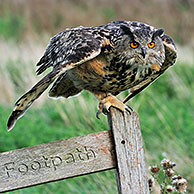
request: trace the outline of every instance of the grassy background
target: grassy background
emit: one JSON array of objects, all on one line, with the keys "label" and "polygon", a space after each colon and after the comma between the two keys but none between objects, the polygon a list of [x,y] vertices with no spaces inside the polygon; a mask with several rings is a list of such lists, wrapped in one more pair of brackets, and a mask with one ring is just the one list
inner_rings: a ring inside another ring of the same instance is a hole
[{"label": "grassy background", "polygon": [[[84,92],[79,96],[75,98],[55,100],[48,99],[45,93],[16,125],[13,131],[7,134],[6,127],[7,119],[12,110],[14,102],[17,98],[27,90],[40,78],[35,75],[35,64],[41,56],[49,39],[50,34],[56,33],[68,26],[83,25],[92,25],[101,24],[114,19],[140,20],[160,27],[164,25],[165,29],[179,44],[178,52],[179,56],[178,61],[175,66],[169,70],[148,88],[143,92],[128,102],[139,114],[140,118],[146,156],[147,165],[157,163],[164,157],[167,157],[177,164],[176,170],[189,181],[188,193],[194,193],[194,137],[193,133],[194,125],[193,119],[194,115],[194,54],[193,45],[194,24],[188,22],[187,18],[192,18],[194,12],[192,1],[166,1],[166,4],[161,6],[161,2],[152,0],[149,0],[150,4],[140,1],[130,4],[131,0],[126,4],[122,0],[118,8],[116,1],[99,1],[98,6],[96,0],[89,3],[85,1],[53,1],[48,0],[40,1],[9,1],[0,2],[0,75],[0,152],[26,147],[71,137],[76,136],[83,135],[108,129],[106,117],[101,114],[101,120],[97,120],[95,116],[97,109],[97,101],[89,92]],[[114,170],[42,185],[11,192],[20,194],[33,193],[37,194],[41,193],[73,193],[94,194],[103,193],[112,194],[117,192]],[[127,94],[127,90],[118,97],[122,100]],[[71,11],[71,14],[67,13],[67,9]],[[159,17],[152,17],[157,13]],[[172,11],[167,13],[166,9]],[[53,18],[48,21],[48,17]]]}]

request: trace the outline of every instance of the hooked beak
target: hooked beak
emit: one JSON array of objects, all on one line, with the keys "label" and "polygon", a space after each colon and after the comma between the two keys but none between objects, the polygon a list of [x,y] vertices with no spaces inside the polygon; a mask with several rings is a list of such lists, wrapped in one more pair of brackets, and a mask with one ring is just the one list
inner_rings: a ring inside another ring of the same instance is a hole
[{"label": "hooked beak", "polygon": [[144,58],[145,58],[146,52],[146,48],[144,47],[141,48],[141,53],[143,57]]}]

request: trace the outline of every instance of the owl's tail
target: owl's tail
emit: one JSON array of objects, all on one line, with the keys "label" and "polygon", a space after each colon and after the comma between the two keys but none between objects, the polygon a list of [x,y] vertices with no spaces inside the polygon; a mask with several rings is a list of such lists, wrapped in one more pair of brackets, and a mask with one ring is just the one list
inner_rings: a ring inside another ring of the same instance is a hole
[{"label": "owl's tail", "polygon": [[55,78],[59,76],[59,72],[55,71],[52,71],[44,77],[35,85],[26,93],[16,102],[15,107],[8,120],[7,125],[7,130],[10,131],[14,126],[16,122],[19,118],[23,116],[26,111],[39,96],[44,92],[55,79]]}]

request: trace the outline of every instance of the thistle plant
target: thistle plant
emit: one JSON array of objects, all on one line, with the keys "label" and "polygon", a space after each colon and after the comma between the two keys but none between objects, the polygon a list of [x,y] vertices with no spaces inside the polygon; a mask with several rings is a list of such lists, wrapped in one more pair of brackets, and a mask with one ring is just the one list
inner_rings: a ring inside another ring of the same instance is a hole
[{"label": "thistle plant", "polygon": [[186,179],[179,175],[177,173],[174,169],[174,168],[176,165],[176,164],[168,159],[163,159],[159,165],[150,166],[149,168],[151,175],[149,182],[150,193],[153,193],[153,188],[154,184],[158,184],[159,186],[159,194],[182,194],[186,193],[187,183]]}]

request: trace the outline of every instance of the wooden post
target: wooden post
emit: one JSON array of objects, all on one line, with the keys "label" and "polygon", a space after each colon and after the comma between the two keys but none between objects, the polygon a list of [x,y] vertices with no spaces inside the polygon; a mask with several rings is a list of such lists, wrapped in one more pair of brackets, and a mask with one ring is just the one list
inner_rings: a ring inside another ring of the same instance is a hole
[{"label": "wooden post", "polygon": [[78,176],[116,168],[117,182],[119,194],[149,194],[148,182],[147,180],[145,163],[143,146],[138,115],[134,111],[130,116],[129,112],[124,114],[118,110],[111,108],[108,118],[109,126],[112,131],[104,131],[87,135],[45,144],[20,149],[2,153],[0,153],[0,193],[14,190],[31,186]]},{"label": "wooden post", "polygon": [[132,112],[132,114],[128,113],[123,113],[119,111],[112,107],[108,116],[108,120],[110,129],[112,130],[115,144],[116,156],[116,163],[117,165],[116,170],[117,182],[118,190],[119,194],[149,194],[148,180],[147,179],[145,161],[143,145],[138,115],[136,112]]}]

